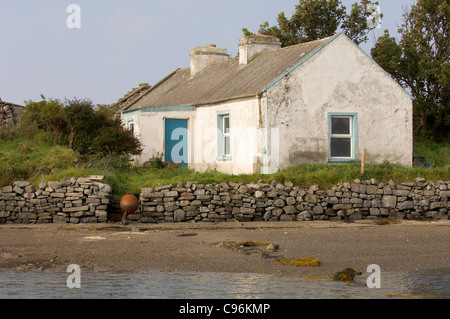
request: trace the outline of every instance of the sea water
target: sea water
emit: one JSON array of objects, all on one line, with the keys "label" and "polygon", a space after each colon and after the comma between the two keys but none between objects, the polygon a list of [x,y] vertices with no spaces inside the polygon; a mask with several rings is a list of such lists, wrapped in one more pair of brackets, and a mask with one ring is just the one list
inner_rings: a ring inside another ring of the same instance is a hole
[{"label": "sea water", "polygon": [[328,279],[321,279],[248,273],[179,272],[147,271],[132,272],[80,271],[79,288],[69,288],[68,277],[72,274],[63,271],[47,270],[29,270],[1,269],[0,274],[0,299],[154,299],[319,299],[335,299],[342,298],[365,299],[408,298],[450,298],[450,269],[427,271],[381,273],[380,288],[368,288],[365,276],[356,276],[354,283],[339,282]]}]

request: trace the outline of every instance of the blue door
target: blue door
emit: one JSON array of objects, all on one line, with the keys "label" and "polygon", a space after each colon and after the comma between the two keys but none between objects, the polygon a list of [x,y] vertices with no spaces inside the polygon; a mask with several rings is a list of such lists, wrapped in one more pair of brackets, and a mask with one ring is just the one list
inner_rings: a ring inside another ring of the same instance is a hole
[{"label": "blue door", "polygon": [[188,166],[188,119],[165,119],[165,161],[177,163],[181,166]]}]

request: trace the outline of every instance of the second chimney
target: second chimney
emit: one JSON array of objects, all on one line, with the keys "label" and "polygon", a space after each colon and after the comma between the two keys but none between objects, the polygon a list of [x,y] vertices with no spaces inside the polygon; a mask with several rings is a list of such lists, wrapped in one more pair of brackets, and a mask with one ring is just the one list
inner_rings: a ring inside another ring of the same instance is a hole
[{"label": "second chimney", "polygon": [[193,77],[199,72],[205,68],[212,63],[221,61],[225,60],[229,58],[229,56],[226,49],[218,48],[213,44],[209,44],[204,47],[196,47],[192,49],[190,56],[190,76]]},{"label": "second chimney", "polygon": [[257,35],[252,35],[245,37],[241,38],[239,46],[239,65],[246,65],[252,61],[257,55],[264,51],[273,51],[281,48],[281,43],[277,37],[270,36],[259,34]]}]

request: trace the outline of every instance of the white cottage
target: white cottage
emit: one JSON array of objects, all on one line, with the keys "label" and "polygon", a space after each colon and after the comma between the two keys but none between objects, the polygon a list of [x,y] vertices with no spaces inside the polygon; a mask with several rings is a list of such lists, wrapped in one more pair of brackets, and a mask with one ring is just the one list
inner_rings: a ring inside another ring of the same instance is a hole
[{"label": "white cottage", "polygon": [[412,119],[413,113],[411,96],[343,33],[329,38],[283,48],[277,38],[261,35],[256,35],[242,38],[239,45],[239,57],[230,59],[226,51],[211,45],[192,49],[190,68],[177,69],[143,93],[122,111],[121,115],[127,126],[140,136],[144,145],[144,153],[136,159],[137,164],[142,164],[155,156],[163,154],[165,160],[179,163],[200,171],[211,169],[233,174],[262,172],[270,173],[282,168],[309,163],[332,163],[360,161],[363,148],[367,151],[366,163],[379,163],[385,160],[407,166],[412,166],[413,136]]}]

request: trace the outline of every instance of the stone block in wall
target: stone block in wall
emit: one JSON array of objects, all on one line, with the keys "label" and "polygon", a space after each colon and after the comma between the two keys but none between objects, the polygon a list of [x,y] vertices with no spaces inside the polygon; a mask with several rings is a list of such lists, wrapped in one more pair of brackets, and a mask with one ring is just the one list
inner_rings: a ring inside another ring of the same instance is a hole
[{"label": "stone block in wall", "polygon": [[84,217],[80,218],[80,223],[96,223],[98,222],[98,218],[94,216],[86,216],[88,217]]},{"label": "stone block in wall", "polygon": [[354,206],[353,207],[357,208],[358,207],[363,207],[363,201],[362,199],[357,197],[354,197],[350,199],[350,203]]},{"label": "stone block in wall", "polygon": [[439,196],[441,198],[450,198],[450,190],[446,191],[445,190],[441,190]]},{"label": "stone block in wall", "polygon": [[300,212],[297,216],[297,220],[304,221],[310,221],[312,217],[311,213],[307,211],[304,211]]},{"label": "stone block in wall", "polygon": [[409,190],[395,189],[397,190],[393,190],[393,195],[399,197],[408,197],[410,193],[410,190]]},{"label": "stone block in wall", "polygon": [[397,197],[395,196],[384,195],[382,198],[382,204],[384,208],[396,208],[397,202]]},{"label": "stone block in wall", "polygon": [[345,210],[343,209],[347,210],[352,208],[352,205],[350,204],[336,204],[332,206],[333,210]]},{"label": "stone block in wall", "polygon": [[13,189],[13,186],[10,185],[2,187],[2,193],[12,193]]},{"label": "stone block in wall", "polygon": [[426,218],[431,219],[439,220],[444,219],[448,219],[448,215],[443,212],[437,211],[428,211],[426,214]]},{"label": "stone block in wall", "polygon": [[33,213],[19,213],[17,217],[20,219],[34,220],[38,218],[37,214]]},{"label": "stone block in wall", "polygon": [[288,215],[293,215],[298,213],[298,211],[296,207],[294,206],[285,206],[284,208],[283,206],[284,213]]},{"label": "stone block in wall", "polygon": [[414,203],[411,201],[405,201],[398,203],[397,209],[402,210],[410,210],[414,209]]},{"label": "stone block in wall", "polygon": [[0,218],[4,218],[9,217],[11,213],[6,211],[0,211]]},{"label": "stone block in wall", "polygon": [[431,202],[429,208],[430,210],[434,210],[440,208],[445,208],[446,206],[445,202]]},{"label": "stone block in wall", "polygon": [[167,184],[169,185],[159,185],[154,188],[156,192],[160,192],[164,190],[167,190],[173,188],[173,185],[171,184]]},{"label": "stone block in wall", "polygon": [[178,209],[174,211],[174,221],[177,222],[181,222],[186,220],[186,212],[180,209]]},{"label": "stone block in wall", "polygon": [[374,185],[368,185],[367,188],[367,194],[369,195],[373,194],[377,194],[378,192],[378,186]]},{"label": "stone block in wall", "polygon": [[320,204],[315,206],[314,205],[313,211],[314,215],[320,215],[324,214],[324,210],[322,206]]},{"label": "stone block in wall", "polygon": [[64,186],[63,185],[60,181],[50,181],[47,183],[47,187],[52,189],[55,190],[59,189]]},{"label": "stone block in wall", "polygon": [[363,184],[359,183],[352,183],[351,186],[351,190],[352,192],[365,194],[367,191],[367,186]]},{"label": "stone block in wall", "polygon": [[22,194],[24,193],[24,189],[18,186],[14,186],[13,190],[12,191],[16,193],[21,195]]},{"label": "stone block in wall", "polygon": [[67,223],[69,220],[69,218],[64,216],[55,215],[54,217],[53,215],[53,223]]},{"label": "stone block in wall", "polygon": [[157,221],[156,219],[152,217],[142,216],[140,220],[141,223],[156,223]]},{"label": "stone block in wall", "polygon": [[105,210],[96,210],[95,212],[95,216],[106,221],[107,219],[107,211]]},{"label": "stone block in wall", "polygon": [[16,187],[24,188],[30,185],[30,183],[26,181],[14,181],[13,184],[13,186],[18,186]]}]

